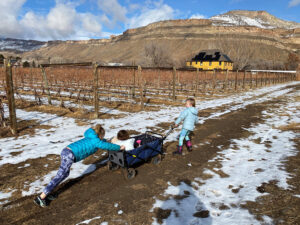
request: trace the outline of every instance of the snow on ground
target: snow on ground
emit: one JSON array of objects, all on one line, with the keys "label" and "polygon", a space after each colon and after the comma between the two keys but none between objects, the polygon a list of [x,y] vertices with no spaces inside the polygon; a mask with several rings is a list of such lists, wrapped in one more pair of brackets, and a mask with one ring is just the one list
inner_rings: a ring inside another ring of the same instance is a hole
[{"label": "snow on ground", "polygon": [[[89,124],[84,126],[78,126],[74,118],[60,117],[52,114],[37,112],[28,112],[18,109],[17,112],[17,118],[24,120],[36,120],[42,124],[52,126],[50,129],[37,129],[35,135],[24,135],[17,138],[4,138],[0,139],[0,166],[8,163],[15,164],[23,162],[29,159],[36,159],[40,157],[45,157],[50,154],[60,154],[62,149],[71,143],[81,138],[85,130],[98,123],[102,124],[106,131],[106,138],[114,137],[120,129],[134,130],[143,133],[148,129],[145,127],[154,127],[163,122],[173,122],[175,119],[184,108],[182,107],[161,106],[161,110],[156,112],[123,113],[117,110],[112,110],[116,114],[125,114],[125,117],[114,119],[106,119],[88,120]],[[234,95],[229,97],[198,102],[197,108],[200,110],[222,106],[229,106],[224,110],[218,111],[206,118],[200,117],[200,123],[203,123],[206,119],[216,118],[222,115],[238,109],[243,108],[250,104],[266,101],[281,95],[287,93],[290,89],[280,90],[284,87],[291,84],[296,84],[297,82],[279,85],[258,89],[244,93]],[[37,180],[30,184],[26,184],[25,188],[30,190],[21,192],[24,195],[31,195],[41,191],[51,179],[55,175],[56,171],[52,171],[45,176]],[[94,171],[96,167],[94,164],[86,165],[81,162],[78,162],[72,165],[70,175],[68,179],[75,178]],[[178,134],[178,129],[167,138],[167,141],[175,140]],[[7,199],[7,197],[0,193],[0,199]],[[12,152],[22,152],[19,154],[9,154]],[[262,97],[257,97],[264,94],[266,94]],[[16,190],[10,190],[11,193]]]},{"label": "snow on ground", "polygon": [[98,219],[102,218],[100,217],[102,216],[98,216],[96,217],[95,217],[91,219],[86,220],[76,224],[77,225],[84,224],[88,224],[92,221]]},{"label": "snow on ground", "polygon": [[[256,190],[263,182],[268,182],[272,180],[278,180],[277,186],[288,190],[289,186],[286,181],[291,176],[284,171],[282,162],[288,157],[297,154],[296,144],[292,140],[296,138],[296,133],[289,131],[283,131],[277,128],[288,124],[300,122],[299,102],[295,101],[294,97],[300,94],[296,92],[293,92],[286,95],[289,99],[288,103],[283,104],[275,111],[269,109],[263,112],[263,123],[254,125],[251,128],[247,129],[252,135],[246,138],[232,140],[230,147],[220,152],[210,163],[220,162],[222,166],[219,170],[223,171],[229,177],[222,177],[212,170],[205,169],[204,172],[211,175],[211,178],[204,180],[200,178],[195,178],[191,187],[182,182],[179,186],[175,186],[170,183],[163,195],[168,197],[168,200],[164,201],[157,199],[152,209],[159,207],[166,210],[167,209],[172,210],[170,215],[167,219],[163,221],[163,224],[189,224],[193,225],[200,224],[218,225],[229,224],[260,224],[263,222],[255,220],[257,219],[241,206],[248,201],[255,201],[256,198],[263,195]],[[200,218],[196,216],[206,211],[209,211],[209,216],[205,218]],[[263,217],[265,224],[272,224],[272,219],[266,216]],[[177,195],[187,196],[180,201],[173,197]],[[219,210],[220,206],[226,206],[226,210]],[[155,217],[153,224],[159,224]],[[274,96],[278,95],[274,92]]]}]

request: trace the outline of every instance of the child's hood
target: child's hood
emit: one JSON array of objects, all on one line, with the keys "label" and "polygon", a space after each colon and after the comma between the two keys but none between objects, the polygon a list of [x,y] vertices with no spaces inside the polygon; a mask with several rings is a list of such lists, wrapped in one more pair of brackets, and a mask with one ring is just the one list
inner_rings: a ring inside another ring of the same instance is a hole
[{"label": "child's hood", "polygon": [[96,132],[95,133],[94,129],[90,128],[89,129],[85,131],[84,136],[86,138],[98,138],[98,136]]},{"label": "child's hood", "polygon": [[188,110],[193,114],[197,116],[198,114],[198,110],[194,107],[189,107]]}]

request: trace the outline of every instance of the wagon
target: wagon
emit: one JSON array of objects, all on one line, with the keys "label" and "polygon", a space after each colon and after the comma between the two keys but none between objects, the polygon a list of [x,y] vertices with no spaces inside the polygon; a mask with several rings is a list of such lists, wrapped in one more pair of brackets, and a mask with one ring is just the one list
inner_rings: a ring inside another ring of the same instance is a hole
[{"label": "wagon", "polygon": [[108,166],[108,170],[116,170],[122,168],[126,179],[133,179],[136,175],[136,168],[140,165],[147,162],[151,162],[155,165],[160,163],[163,158],[164,151],[163,147],[163,143],[167,136],[174,130],[172,126],[169,131],[164,135],[163,135],[149,131],[147,131],[143,134],[137,136],[131,137],[135,139],[134,144],[135,149],[128,151],[109,151]]}]

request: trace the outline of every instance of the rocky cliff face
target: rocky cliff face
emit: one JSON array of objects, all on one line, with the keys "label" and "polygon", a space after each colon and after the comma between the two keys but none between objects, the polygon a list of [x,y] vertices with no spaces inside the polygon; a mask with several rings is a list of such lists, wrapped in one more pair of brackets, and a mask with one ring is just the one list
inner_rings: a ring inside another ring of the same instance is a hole
[{"label": "rocky cliff face", "polygon": [[203,49],[216,48],[220,48],[234,60],[238,60],[238,54],[247,54],[251,51],[251,62],[253,65],[258,62],[264,61],[269,63],[284,62],[290,52],[295,52],[300,54],[300,24],[298,23],[281,20],[264,11],[232,11],[225,14],[215,16],[210,19],[199,19],[177,20],[163,21],[150,24],[148,26],[127,30],[121,35],[113,36],[109,39],[104,39],[84,41],[62,41],[49,44],[37,50],[25,53],[21,56],[29,60],[33,59],[37,56],[41,59],[48,60],[50,57],[52,62],[68,62],[97,61],[105,63],[123,63],[127,64],[138,63],[144,64],[147,59],[145,56],[145,46],[156,44],[168,52],[169,56],[174,62],[178,63],[188,59]]}]

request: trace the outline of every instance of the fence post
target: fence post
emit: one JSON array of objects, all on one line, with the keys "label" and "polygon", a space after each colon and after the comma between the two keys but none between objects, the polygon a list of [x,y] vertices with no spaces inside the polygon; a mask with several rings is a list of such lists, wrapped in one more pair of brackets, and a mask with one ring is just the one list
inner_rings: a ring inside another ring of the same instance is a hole
[{"label": "fence post", "polygon": [[160,69],[158,69],[158,87],[160,90],[161,84],[160,86],[161,80],[161,76]]},{"label": "fence post", "polygon": [[216,71],[214,68],[213,73],[213,79],[212,83],[213,81],[212,90],[212,96],[214,94],[216,85]]},{"label": "fence post", "polygon": [[243,87],[242,87],[244,91],[245,87],[245,83],[246,75],[246,70],[244,70],[243,81]]},{"label": "fence post", "polygon": [[43,79],[45,87],[47,93],[48,103],[49,104],[51,105],[52,104],[51,101],[51,96],[48,84],[47,76],[44,68],[42,67],[41,66],[42,71]]},{"label": "fence post", "polygon": [[225,92],[227,90],[228,80],[228,68],[226,71],[225,83],[224,88]]},{"label": "fence post", "polygon": [[138,69],[139,84],[140,86],[140,98],[141,110],[145,109],[144,108],[143,95],[143,87],[142,72],[142,68],[139,64]]},{"label": "fence post", "polygon": [[253,79],[252,76],[252,72],[250,70],[250,89],[252,89],[252,82],[253,84],[252,79]]},{"label": "fence post", "polygon": [[136,68],[134,68],[133,71],[133,85],[132,94],[132,98],[136,97],[135,96],[135,92],[136,80],[136,73],[135,75],[136,71]]},{"label": "fence post", "polygon": [[198,94],[198,90],[199,80],[199,68],[196,68],[196,86],[195,95]]},{"label": "fence post", "polygon": [[206,89],[206,71],[204,71],[204,75],[202,80],[203,84],[203,93],[205,93]]},{"label": "fence post", "polygon": [[237,69],[235,76],[235,92],[237,89],[238,75],[238,73],[239,71]]},{"label": "fence post", "polygon": [[258,72],[256,72],[256,89],[258,86]]},{"label": "fence post", "polygon": [[10,59],[9,59],[5,62],[6,76],[7,94],[8,101],[9,107],[10,124],[10,128],[13,135],[17,135],[17,125],[16,112],[14,94],[13,84],[12,73],[12,68]]},{"label": "fence post", "polygon": [[[94,68],[94,103],[95,117],[98,118],[99,118],[99,105],[98,88],[99,75],[98,72],[98,64],[95,63],[93,66]],[[100,70],[99,71],[100,73]]]},{"label": "fence post", "polygon": [[176,67],[173,67],[173,92],[172,90],[173,95],[172,98],[174,102],[176,99],[175,93],[176,95],[175,91],[176,93]]}]

